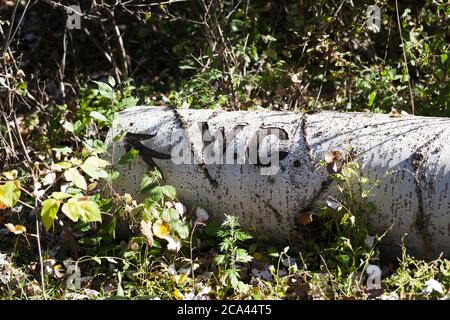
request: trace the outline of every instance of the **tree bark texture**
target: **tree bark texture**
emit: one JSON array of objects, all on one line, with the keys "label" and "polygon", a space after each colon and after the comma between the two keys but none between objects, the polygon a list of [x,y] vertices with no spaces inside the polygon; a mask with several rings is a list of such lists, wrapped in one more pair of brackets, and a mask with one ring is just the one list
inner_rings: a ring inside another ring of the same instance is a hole
[{"label": "tree bark texture", "polygon": [[[139,183],[144,173],[152,166],[157,166],[161,171],[167,184],[176,186],[178,197],[187,205],[204,207],[214,218],[221,219],[225,213],[236,215],[243,225],[252,227],[269,238],[281,242],[296,238],[299,231],[294,220],[299,213],[324,204],[324,200],[333,192],[329,184],[329,174],[325,167],[317,165],[329,150],[343,150],[352,147],[362,172],[370,181],[380,181],[369,195],[369,200],[376,205],[377,212],[366,218],[371,232],[382,233],[393,225],[384,242],[387,251],[397,252],[402,238],[406,232],[405,244],[413,255],[429,258],[437,257],[442,251],[447,258],[450,253],[450,119],[410,116],[392,117],[380,114],[323,112],[313,113],[279,112],[263,110],[253,111],[182,110],[165,107],[137,107],[121,112],[114,127],[109,133],[107,140],[115,168],[122,173],[113,186],[120,193],[129,193],[138,198]],[[279,170],[274,174],[262,174],[263,170],[270,169],[257,158],[242,164],[210,163],[204,158],[205,134],[224,139],[225,147],[219,152],[225,152],[225,148],[244,146],[250,143],[261,130],[271,133],[276,132],[279,138]],[[194,164],[176,164],[173,157],[174,151],[181,140],[188,143]],[[131,148],[140,150],[140,155],[136,160],[126,165],[118,165],[118,159]],[[113,145],[111,138],[125,131],[124,137]]]}]

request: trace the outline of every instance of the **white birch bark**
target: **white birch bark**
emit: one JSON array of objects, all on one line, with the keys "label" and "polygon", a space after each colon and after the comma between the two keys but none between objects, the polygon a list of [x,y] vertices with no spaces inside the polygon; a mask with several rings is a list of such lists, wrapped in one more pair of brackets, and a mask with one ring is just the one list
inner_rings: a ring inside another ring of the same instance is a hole
[{"label": "white birch bark", "polygon": [[[309,208],[321,205],[333,188],[326,187],[329,176],[326,169],[317,165],[327,151],[354,148],[357,160],[364,174],[372,181],[381,181],[368,198],[377,206],[377,214],[367,217],[372,232],[383,233],[389,226],[394,225],[385,242],[389,251],[399,247],[403,235],[407,233],[406,244],[413,254],[425,257],[436,257],[442,251],[448,258],[450,250],[450,119],[425,117],[405,116],[394,118],[380,114],[323,112],[311,114],[289,112],[257,111],[176,110],[162,107],[138,107],[121,112],[115,127],[108,135],[107,143],[112,151],[112,136],[126,129],[127,135],[114,145],[114,165],[122,174],[113,187],[120,193],[129,193],[136,197],[142,175],[153,163],[159,167],[167,183],[176,187],[179,198],[189,206],[201,206],[219,220],[226,213],[238,216],[243,225],[253,228],[270,239],[281,241],[296,238],[298,230],[295,223],[295,216]],[[228,134],[237,128],[239,132],[233,141],[238,145],[247,145],[256,132],[263,130],[281,133],[279,171],[272,175],[260,174],[270,168],[255,164],[202,164],[203,158],[202,126],[204,132],[225,138],[227,143],[232,140]],[[196,164],[175,164],[172,153],[179,145],[180,133],[193,151]],[[128,165],[120,165],[116,162],[129,148],[140,149],[140,157]]]}]

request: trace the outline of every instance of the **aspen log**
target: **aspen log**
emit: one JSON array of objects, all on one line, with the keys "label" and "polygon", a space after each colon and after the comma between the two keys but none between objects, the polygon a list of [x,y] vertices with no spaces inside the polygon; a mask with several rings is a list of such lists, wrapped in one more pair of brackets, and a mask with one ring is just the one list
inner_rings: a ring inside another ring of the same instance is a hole
[{"label": "aspen log", "polygon": [[[369,194],[369,200],[375,204],[377,211],[366,218],[371,232],[380,234],[393,226],[384,241],[384,251],[396,254],[404,236],[406,247],[414,255],[426,258],[436,257],[442,252],[445,258],[450,256],[450,119],[412,116],[393,117],[381,114],[324,112],[313,113],[281,112],[264,110],[252,111],[233,111],[177,109],[165,107],[138,107],[122,111],[106,139],[115,168],[122,173],[113,185],[118,193],[128,193],[139,199],[139,184],[143,174],[153,165],[159,168],[166,182],[176,188],[178,197],[188,206],[205,208],[214,219],[221,219],[225,213],[236,215],[244,226],[253,227],[268,238],[282,243],[295,238],[299,231],[294,220],[299,213],[324,204],[328,196],[333,194],[327,169],[317,164],[330,151],[352,148],[363,173],[369,180],[379,182]],[[126,165],[120,165],[117,160],[131,148],[139,150],[139,158]],[[123,133],[123,138],[113,143],[112,137]],[[179,161],[182,153],[185,161]]]}]

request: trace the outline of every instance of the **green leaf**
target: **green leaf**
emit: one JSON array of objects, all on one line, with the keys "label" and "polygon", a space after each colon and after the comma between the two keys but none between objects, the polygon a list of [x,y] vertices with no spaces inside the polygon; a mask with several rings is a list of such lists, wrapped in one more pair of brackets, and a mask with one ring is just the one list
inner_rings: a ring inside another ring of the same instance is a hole
[{"label": "green leaf", "polygon": [[180,238],[185,239],[189,237],[189,228],[187,224],[180,221],[179,221],[175,223],[171,227],[177,232],[180,237]]},{"label": "green leaf", "polygon": [[66,130],[73,133],[74,131],[74,127],[73,123],[69,121],[66,121],[64,122],[62,127]]},{"label": "green leaf", "polygon": [[250,287],[249,286],[249,285],[242,282],[243,281],[238,281],[236,290],[239,291],[241,293],[246,293],[248,292]]},{"label": "green leaf", "polygon": [[152,185],[155,181],[155,177],[152,175],[145,173],[140,183],[140,192],[144,191],[147,188]]},{"label": "green leaf", "polygon": [[80,174],[76,168],[70,168],[64,172],[64,176],[67,181],[72,182],[76,185],[75,186],[81,189],[86,190],[87,188],[87,186],[85,178]]},{"label": "green leaf", "polygon": [[106,83],[96,81],[93,82],[97,84],[99,93],[101,96],[110,100],[113,100],[114,98],[114,92],[111,86]]},{"label": "green leaf", "polygon": [[72,167],[72,164],[70,162],[64,161],[62,162],[60,162],[53,164],[57,167],[62,170],[68,169]]},{"label": "green leaf", "polygon": [[72,195],[83,195],[83,190],[75,187],[69,187],[68,189],[67,187],[66,193]]},{"label": "green leaf", "polygon": [[230,269],[226,271],[226,275],[229,280],[232,287],[237,290],[239,285],[239,274],[237,270],[235,269]]},{"label": "green leaf", "polygon": [[162,213],[161,218],[168,223],[179,221],[179,215],[177,211],[173,208],[169,208],[168,210],[164,210]]},{"label": "green leaf", "polygon": [[280,256],[279,253],[275,252],[268,254],[272,257],[275,257],[276,258]]},{"label": "green leaf", "polygon": [[85,127],[85,126],[82,121],[78,120],[74,123],[73,127],[74,129],[73,133],[76,134],[82,133],[81,132]]},{"label": "green leaf", "polygon": [[122,130],[120,133],[113,137],[113,142],[117,142],[122,139],[122,138],[127,132],[127,130]]},{"label": "green leaf", "polygon": [[161,201],[163,197],[163,193],[161,188],[162,187],[158,186],[152,189],[151,189],[148,195],[148,196],[153,202],[157,202]]},{"label": "green leaf", "polygon": [[239,247],[236,251],[236,255],[235,258],[237,262],[246,263],[252,261],[253,257],[249,255],[245,249],[239,249]]},{"label": "green leaf", "polygon": [[23,81],[21,81],[17,83],[17,84],[14,88],[16,93],[22,96],[25,96],[27,92],[27,83]]},{"label": "green leaf", "polygon": [[67,193],[59,192],[53,192],[52,194],[52,198],[56,199],[57,200],[61,200],[66,199],[71,197],[73,196]]},{"label": "green leaf", "polygon": [[86,149],[87,149],[88,154],[101,154],[106,152],[107,150],[105,145],[102,141],[97,139],[93,140],[92,139],[88,139],[88,140],[83,141],[83,144]]},{"label": "green leaf", "polygon": [[236,239],[240,241],[244,241],[252,238],[253,237],[249,234],[245,232],[240,230],[237,230],[235,231],[236,235]]},{"label": "green leaf", "polygon": [[81,169],[87,174],[91,177],[95,179],[102,178],[106,178],[108,177],[108,173],[104,170],[103,169],[109,164],[108,161],[99,158],[95,156],[92,156],[85,160],[85,162],[81,165]]},{"label": "green leaf", "polygon": [[225,255],[218,255],[214,258],[214,262],[216,265],[220,265],[224,263],[225,259]]},{"label": "green leaf", "polygon": [[368,105],[369,107],[372,106],[376,97],[377,92],[375,90],[371,92],[368,98]]},{"label": "green leaf", "polygon": [[79,218],[82,222],[102,222],[100,209],[96,203],[83,197],[75,197],[77,198],[72,198],[68,200],[68,202],[64,204],[62,208],[62,212],[72,220],[72,221],[77,222]]},{"label": "green leaf", "polygon": [[196,68],[192,66],[188,65],[179,65],[179,69],[184,70],[196,70]]},{"label": "green leaf", "polygon": [[107,172],[108,174],[108,176],[107,180],[109,181],[113,181],[117,179],[120,175],[120,172],[116,170],[112,169]]},{"label": "green leaf", "polygon": [[172,186],[166,185],[161,187],[162,191],[162,192],[165,196],[171,200],[175,199],[176,195],[176,189]]},{"label": "green leaf", "polygon": [[115,79],[111,76],[109,76],[108,78],[108,82],[112,88],[113,87],[117,84],[116,83]]},{"label": "green leaf", "polygon": [[268,43],[270,42],[277,41],[277,39],[271,35],[261,35],[261,37],[264,43]]},{"label": "green leaf", "polygon": [[12,181],[7,181],[4,185],[0,185],[0,207],[5,206],[9,208],[11,208],[16,204],[20,197],[21,193],[21,192],[16,182]]},{"label": "green leaf", "polygon": [[443,53],[443,55],[442,53],[440,57],[441,59],[441,63],[443,64],[447,61],[448,57],[449,56],[445,53]]},{"label": "green leaf", "polygon": [[71,153],[72,152],[72,148],[65,146],[67,147],[58,147],[52,148],[52,150],[60,153],[64,155],[67,154]]},{"label": "green leaf", "polygon": [[89,115],[92,118],[102,122],[108,122],[108,119],[102,114],[96,111],[91,111]]},{"label": "green leaf", "polygon": [[101,259],[95,256],[91,258],[93,259],[91,260],[93,260],[100,265],[101,265],[102,261],[101,263]]},{"label": "green leaf", "polygon": [[135,149],[132,149],[126,153],[119,159],[118,163],[122,165],[126,165],[130,163],[132,161],[139,155],[139,151]]},{"label": "green leaf", "polygon": [[342,254],[337,256],[337,260],[344,264],[344,265],[348,265],[349,261],[350,261],[350,257],[348,255]]},{"label": "green leaf", "polygon": [[136,106],[139,99],[134,97],[129,97],[122,99],[119,103],[119,108],[122,109],[130,108]]},{"label": "green leaf", "polygon": [[51,227],[55,219],[60,206],[60,201],[58,200],[52,199],[48,199],[42,202],[41,216],[42,222],[47,232]]}]

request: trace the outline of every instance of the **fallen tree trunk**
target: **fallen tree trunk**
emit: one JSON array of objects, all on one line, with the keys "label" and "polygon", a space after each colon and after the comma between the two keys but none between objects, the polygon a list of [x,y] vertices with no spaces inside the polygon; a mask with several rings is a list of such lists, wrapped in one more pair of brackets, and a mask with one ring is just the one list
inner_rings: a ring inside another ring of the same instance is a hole
[{"label": "fallen tree trunk", "polygon": [[[167,183],[176,187],[179,198],[189,205],[203,207],[219,219],[225,213],[237,215],[243,225],[252,226],[270,238],[284,241],[296,234],[295,217],[301,212],[322,204],[332,191],[329,187],[329,174],[325,167],[316,165],[331,150],[343,150],[351,146],[363,173],[372,181],[380,181],[368,197],[377,206],[377,213],[367,217],[372,232],[382,233],[393,225],[385,244],[398,247],[404,234],[408,233],[405,243],[414,255],[433,258],[443,252],[448,258],[450,251],[450,119],[412,116],[392,117],[380,114],[323,112],[310,114],[289,112],[255,111],[178,110],[162,107],[138,107],[121,112],[118,123],[108,136],[107,143],[112,151],[112,137],[126,130],[124,137],[114,145],[114,165],[122,174],[114,186],[119,193],[127,192],[136,197],[142,175],[151,166],[158,166]],[[138,149],[141,156],[129,165],[118,165],[118,159],[130,148]]]}]

